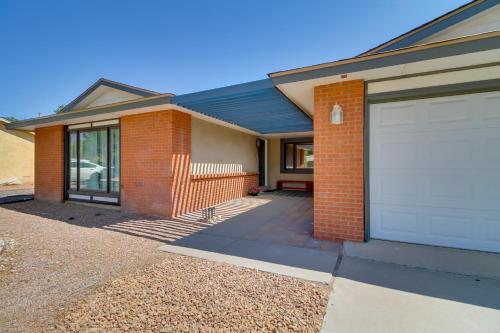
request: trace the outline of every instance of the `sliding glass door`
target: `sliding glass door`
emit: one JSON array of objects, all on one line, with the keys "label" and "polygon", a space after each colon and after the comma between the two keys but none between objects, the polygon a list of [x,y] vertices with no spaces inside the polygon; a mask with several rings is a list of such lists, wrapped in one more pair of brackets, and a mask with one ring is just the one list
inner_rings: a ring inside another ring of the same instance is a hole
[{"label": "sliding glass door", "polygon": [[118,203],[120,187],[120,134],[118,124],[112,124],[112,126],[104,126],[97,123],[88,123],[90,124],[68,126],[67,141],[67,159],[66,163],[67,187],[67,198],[72,199],[113,203]]}]

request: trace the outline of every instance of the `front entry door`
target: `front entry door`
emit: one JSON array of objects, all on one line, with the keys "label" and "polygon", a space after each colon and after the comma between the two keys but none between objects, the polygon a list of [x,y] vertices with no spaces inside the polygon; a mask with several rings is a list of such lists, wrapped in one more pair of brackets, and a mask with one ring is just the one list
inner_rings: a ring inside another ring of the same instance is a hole
[{"label": "front entry door", "polygon": [[258,139],[259,141],[258,150],[258,154],[259,174],[259,186],[264,186],[266,185],[265,178],[265,167],[266,161],[265,150],[265,141],[260,139]]}]

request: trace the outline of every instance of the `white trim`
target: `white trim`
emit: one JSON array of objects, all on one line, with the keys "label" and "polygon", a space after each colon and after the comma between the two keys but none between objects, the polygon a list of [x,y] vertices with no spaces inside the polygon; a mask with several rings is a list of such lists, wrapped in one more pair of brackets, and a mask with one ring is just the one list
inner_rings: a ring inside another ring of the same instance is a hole
[{"label": "white trim", "polygon": [[283,133],[279,133],[265,134],[261,136],[264,138],[289,138],[302,137],[306,137],[313,136],[313,131],[307,131],[303,132],[293,132]]},{"label": "white trim", "polygon": [[90,128],[92,127],[92,123],[84,123],[80,124],[72,125],[68,126],[69,131],[70,130],[75,129],[86,128]]},{"label": "white trim", "polygon": [[93,196],[93,200],[97,201],[106,202],[114,203],[118,203],[118,198],[114,197],[107,197],[97,196]]},{"label": "white trim", "polygon": [[357,80],[363,80],[368,81],[415,74],[437,71],[447,70],[459,72],[463,71],[460,67],[474,66],[479,65],[485,65],[497,62],[500,57],[500,49],[492,49],[494,50],[483,51],[457,55],[414,62],[364,70],[336,75],[294,82],[280,84],[276,86],[282,93],[294,103],[311,115],[314,113],[314,91],[315,87],[344,81]]},{"label": "white trim", "polygon": [[80,128],[75,126],[79,126],[83,123],[93,123],[101,121],[108,121],[111,119],[120,118],[125,116],[145,113],[161,111],[175,110],[189,114],[194,117],[219,125],[249,134],[257,136],[261,135],[259,132],[253,131],[234,124],[223,121],[177,105],[168,103],[148,107],[144,107],[119,111],[103,113],[98,115],[84,116],[86,110],[71,111],[80,113],[81,117],[44,123],[37,125],[30,125],[17,128],[18,129],[33,130],[36,128],[60,125],[73,125],[71,128]]},{"label": "white trim", "polygon": [[373,94],[386,92],[420,88],[443,85],[494,79],[500,78],[500,65],[466,70],[419,76],[406,78],[368,83],[368,94]]},{"label": "white trim", "polygon": [[92,127],[102,126],[111,125],[119,124],[119,119],[114,119],[112,120],[108,120],[104,121],[94,122],[92,123]]},{"label": "white trim", "polygon": [[73,199],[87,200],[91,200],[91,196],[89,195],[72,194],[70,194],[69,193],[68,198]]}]

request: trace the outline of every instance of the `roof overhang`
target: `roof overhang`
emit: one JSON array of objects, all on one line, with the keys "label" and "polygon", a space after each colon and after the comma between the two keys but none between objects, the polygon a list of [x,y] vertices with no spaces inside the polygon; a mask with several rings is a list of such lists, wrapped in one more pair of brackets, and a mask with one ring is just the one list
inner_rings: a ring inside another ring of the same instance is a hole
[{"label": "roof overhang", "polygon": [[[219,119],[210,116],[182,106],[172,103],[170,94],[165,95],[161,95],[130,101],[86,109],[60,113],[53,115],[19,121],[5,124],[8,129],[15,129],[33,131],[37,128],[65,125],[71,125],[90,122],[119,118],[130,115],[152,112],[174,110],[189,114],[196,118],[245,133],[261,137],[268,137],[268,134],[259,132]],[[292,136],[300,132],[284,132],[278,134],[283,137]],[[313,133],[309,131],[299,133],[300,135]]]},{"label": "roof overhang", "polygon": [[274,87],[271,79],[266,79],[247,83],[178,96],[170,94],[160,94],[148,97],[83,109],[73,110],[52,115],[15,122],[7,125],[10,129],[18,129],[33,130],[37,128],[60,125],[70,125],[123,117],[124,116],[149,112],[172,110],[177,110],[191,115],[200,119],[242,132],[262,137],[273,135],[287,136],[299,133],[312,133],[312,120],[303,112]]},{"label": "roof overhang", "polygon": [[269,74],[275,86],[296,104],[309,113],[313,114],[313,101],[314,87],[338,82],[359,79],[367,81],[394,78],[409,75],[435,72],[469,66],[478,66],[497,63],[500,58],[500,32],[496,31],[439,42],[410,47],[392,51],[342,60],[334,62],[311,66],[279,72]]},{"label": "roof overhang", "polygon": [[173,103],[185,107],[214,118],[229,122],[262,134],[301,132],[312,131],[312,119],[273,86],[273,82],[269,79],[264,79],[220,88],[172,97]]}]

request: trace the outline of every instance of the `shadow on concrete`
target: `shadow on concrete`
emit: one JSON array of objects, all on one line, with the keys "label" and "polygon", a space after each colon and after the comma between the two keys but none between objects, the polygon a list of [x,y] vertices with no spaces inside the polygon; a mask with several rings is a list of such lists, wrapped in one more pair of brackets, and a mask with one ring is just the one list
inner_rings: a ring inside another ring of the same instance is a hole
[{"label": "shadow on concrete", "polygon": [[[441,272],[431,270],[369,260],[351,257],[344,257],[341,264],[337,277],[367,284],[420,295],[490,308],[500,310],[500,281],[491,279],[485,278]],[[498,314],[500,320],[500,311]]]},{"label": "shadow on concrete", "polygon": [[332,273],[336,262],[340,246],[338,242],[316,240],[312,238],[312,198],[303,196],[283,195],[279,193],[265,194],[256,198],[244,198],[239,200],[259,200],[263,202],[252,209],[232,217],[220,223],[173,242],[174,245],[223,254],[318,271]]},{"label": "shadow on concrete", "polygon": [[126,213],[116,210],[65,203],[42,202],[35,200],[30,202],[9,204],[1,207],[20,212],[44,217],[83,227],[102,229],[163,242],[168,244],[280,264],[331,273],[334,268],[340,246],[338,242],[313,240],[312,235],[312,198],[301,195],[271,193],[253,197],[246,197],[226,202],[216,206],[216,215],[222,218],[211,221],[203,221],[201,211],[188,214],[172,219],[165,219]]}]

